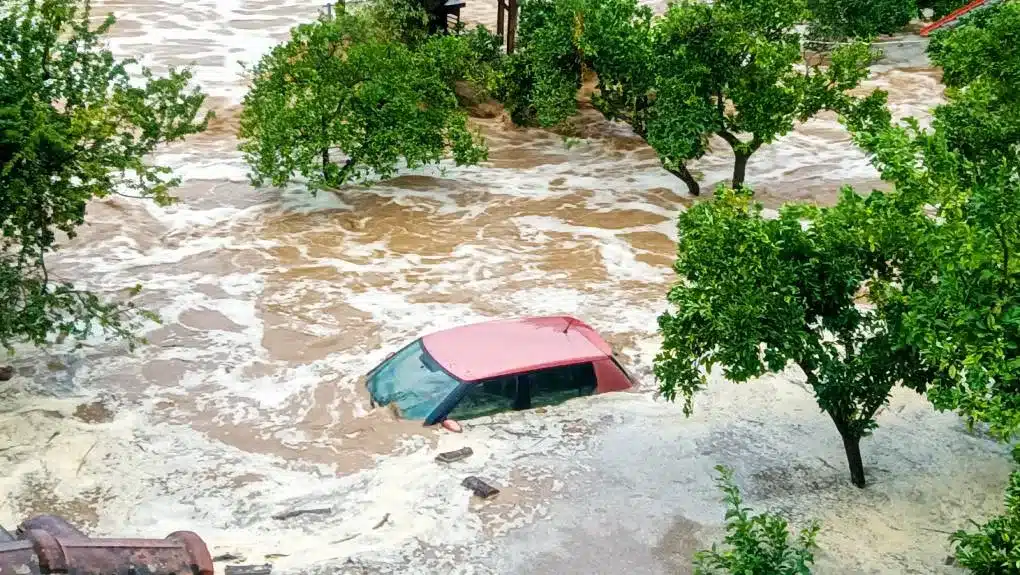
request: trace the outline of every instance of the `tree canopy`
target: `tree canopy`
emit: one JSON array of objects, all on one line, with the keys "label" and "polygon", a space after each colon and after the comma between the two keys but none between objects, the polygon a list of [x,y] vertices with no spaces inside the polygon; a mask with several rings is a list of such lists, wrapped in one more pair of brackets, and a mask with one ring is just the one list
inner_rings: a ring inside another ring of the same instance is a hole
[{"label": "tree canopy", "polygon": [[1020,5],[1012,2],[983,9],[965,17],[960,26],[934,33],[928,51],[933,63],[942,68],[948,103],[936,107],[934,113],[934,126],[949,147],[980,167],[996,165],[1013,155],[1013,147],[1020,142],[1020,46],[1016,39],[1020,38]]},{"label": "tree canopy", "polygon": [[659,319],[664,345],[656,359],[655,372],[666,398],[683,397],[685,413],[691,414],[693,394],[703,387],[717,364],[726,378],[740,383],[770,372],[780,372],[793,362],[802,369],[821,409],[830,416],[843,440],[853,483],[862,488],[866,481],[858,442],[876,427],[875,416],[899,382],[922,390],[928,377],[911,349],[891,346],[892,329],[882,311],[857,305],[859,297],[867,299],[871,283],[893,275],[880,248],[896,230],[874,224],[892,208],[890,197],[877,192],[865,199],[846,188],[838,204],[830,209],[787,204],[776,218],[766,218],[748,190],[722,190],[713,201],[697,204],[678,218],[678,256],[675,267],[679,280],[667,296],[672,308]]},{"label": "tree canopy", "polygon": [[152,315],[138,313],[130,303],[106,301],[53,276],[46,267],[46,256],[58,247],[59,233],[72,237],[83,222],[88,201],[114,194],[148,197],[162,203],[171,201],[170,191],[177,183],[168,168],[144,162],[157,146],[203,130],[207,120],[198,114],[205,97],[196,89],[189,89],[190,73],[172,70],[160,79],[144,69],[142,84],[133,86],[129,79],[130,60],[118,60],[104,47],[103,36],[115,22],[111,14],[97,26],[92,24],[90,6],[73,0],[19,0],[6,3],[0,18],[0,288],[0,345],[10,350],[18,341],[44,345],[55,337],[83,338],[98,329],[129,337],[136,320]]},{"label": "tree canopy", "polygon": [[312,189],[339,185],[371,175],[387,177],[395,173],[400,159],[411,168],[440,161],[450,150],[458,165],[478,163],[487,154],[478,134],[469,129],[465,114],[459,110],[449,74],[458,71],[467,51],[458,49],[466,39],[429,37],[416,50],[391,37],[391,33],[381,29],[368,13],[349,13],[342,10],[333,17],[294,27],[289,41],[277,46],[252,69],[253,84],[244,101],[240,130],[241,148],[250,167],[253,184],[283,185],[297,174],[307,179]]},{"label": "tree canopy", "polygon": [[[598,89],[593,103],[608,119],[626,122],[656,150],[664,167],[683,180],[692,194],[700,194],[700,186],[686,164],[708,152],[711,136],[718,136],[729,145],[735,155],[732,186],[743,185],[748,158],[758,149],[792,130],[795,122],[806,120],[822,110],[857,114],[863,100],[850,94],[868,74],[871,53],[863,42],[838,48],[828,66],[801,66],[801,37],[795,28],[806,16],[806,6],[799,0],[719,0],[710,4],[691,0],[672,2],[663,16],[654,18],[650,10],[633,0],[586,2],[582,0],[526,0],[521,6],[521,39],[515,67],[507,75],[511,116],[518,123],[534,121],[543,126],[554,126],[574,112],[582,69],[589,68],[598,76]],[[873,92],[867,99],[884,102],[884,92]]]},{"label": "tree canopy", "polygon": [[811,15],[808,30],[808,37],[816,41],[839,41],[848,38],[860,38],[865,39],[884,34],[889,34],[903,29],[918,12],[916,0],[807,0]]},{"label": "tree canopy", "polygon": [[545,127],[556,126],[577,112],[576,96],[582,80],[583,61],[574,40],[581,29],[578,17],[585,9],[584,0],[521,0],[519,6],[519,20],[515,52],[506,58],[495,95],[502,101],[513,122],[519,125],[537,124]]},{"label": "tree canopy", "polygon": [[[987,11],[967,25],[943,34],[932,43],[932,59],[944,66],[948,101],[934,110],[933,131],[923,131],[914,121],[904,125],[877,125],[856,132],[856,138],[871,154],[882,175],[903,193],[913,217],[899,220],[900,233],[888,248],[888,257],[901,271],[898,281],[884,287],[884,306],[902,322],[896,344],[919,354],[933,378],[929,396],[940,409],[957,409],[971,420],[989,423],[991,432],[1005,439],[1020,431],[1020,268],[1016,255],[1020,247],[1020,95],[1020,51],[1009,39],[1020,29],[1020,7],[1014,3]],[[935,218],[927,216],[926,206],[932,206]]]}]

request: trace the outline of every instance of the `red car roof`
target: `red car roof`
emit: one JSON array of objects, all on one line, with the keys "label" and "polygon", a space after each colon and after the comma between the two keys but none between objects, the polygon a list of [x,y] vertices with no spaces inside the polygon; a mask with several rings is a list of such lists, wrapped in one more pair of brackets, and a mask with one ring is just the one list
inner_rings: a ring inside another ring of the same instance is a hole
[{"label": "red car roof", "polygon": [[425,349],[447,371],[462,380],[470,382],[506,375],[602,359],[611,355],[611,347],[587,324],[569,316],[548,316],[483,322],[450,329],[426,335],[422,339]]}]

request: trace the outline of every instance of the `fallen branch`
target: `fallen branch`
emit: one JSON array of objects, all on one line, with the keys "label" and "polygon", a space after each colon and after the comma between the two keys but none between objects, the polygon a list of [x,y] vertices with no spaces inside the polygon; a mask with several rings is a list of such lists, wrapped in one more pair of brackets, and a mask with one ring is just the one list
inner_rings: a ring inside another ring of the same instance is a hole
[{"label": "fallen branch", "polygon": [[76,470],[76,476],[78,476],[86,462],[87,458],[96,446],[98,443],[98,439],[92,445],[85,453],[81,459],[79,464]]},{"label": "fallen branch", "polygon": [[276,520],[284,520],[293,518],[302,515],[309,514],[324,515],[332,513],[332,508],[313,508],[311,509],[303,509],[288,511],[273,515],[271,517]]}]

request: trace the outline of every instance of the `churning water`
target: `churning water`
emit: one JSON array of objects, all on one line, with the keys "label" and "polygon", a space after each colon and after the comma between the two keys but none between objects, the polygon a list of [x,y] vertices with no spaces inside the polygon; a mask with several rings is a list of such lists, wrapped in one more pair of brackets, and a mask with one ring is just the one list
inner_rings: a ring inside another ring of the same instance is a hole
[{"label": "churning water", "polygon": [[[625,129],[584,110],[576,145],[548,132],[512,129],[499,119],[476,120],[491,147],[490,160],[478,168],[426,168],[374,186],[312,196],[300,187],[251,189],[232,133],[246,83],[240,62],[253,63],[295,25],[316,17],[319,3],[294,0],[104,1],[95,7],[119,16],[110,47],[156,69],[191,64],[219,117],[207,133],[163,150],[157,160],[171,165],[184,180],[173,208],[115,196],[90,206],[88,225],[53,261],[58,274],[109,296],[142,282],[144,304],[165,319],[148,334],[151,343],[131,355],[115,344],[96,341],[84,349],[25,350],[15,361],[18,377],[1,389],[0,522],[9,526],[33,512],[59,512],[96,534],[162,537],[178,528],[195,530],[219,553],[241,554],[249,564],[271,560],[280,572],[369,573],[668,573],[687,572],[691,552],[715,539],[723,512],[712,484],[712,465],[733,465],[751,503],[826,522],[822,537],[824,572],[935,572],[942,567],[947,531],[996,508],[1008,467],[996,445],[965,433],[952,415],[934,415],[921,398],[899,393],[863,449],[872,484],[864,493],[849,487],[837,434],[794,373],[742,386],[720,382],[700,398],[693,419],[655,397],[650,368],[657,347],[656,324],[672,274],[675,215],[691,202],[681,183],[660,168],[654,153]],[[370,410],[357,379],[391,350],[424,332],[480,319],[565,312],[585,319],[606,335],[644,381],[640,391],[579,400],[540,412],[517,413],[471,422],[461,436],[427,429]],[[770,207],[791,199],[831,203],[844,183],[867,189],[881,182],[834,117],[822,116],[760,151],[749,164],[749,182]],[[917,37],[905,37],[868,83],[888,89],[896,114],[923,116],[942,96],[937,72],[928,68]],[[697,163],[706,191],[726,177],[730,159],[720,151]],[[493,502],[474,502],[459,481],[478,474],[504,490]],[[433,462],[436,451],[471,445],[475,456],[448,468]],[[495,2],[471,0],[464,18],[478,23],[495,21]],[[327,507],[333,512],[278,521],[271,516],[288,510]]]}]

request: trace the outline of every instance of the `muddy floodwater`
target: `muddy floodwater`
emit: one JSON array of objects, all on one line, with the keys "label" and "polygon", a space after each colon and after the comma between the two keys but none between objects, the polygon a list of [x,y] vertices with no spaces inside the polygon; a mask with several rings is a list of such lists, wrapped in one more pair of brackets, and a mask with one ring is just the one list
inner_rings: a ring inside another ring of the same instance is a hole
[{"label": "muddy floodwater", "polygon": [[[169,208],[117,196],[90,206],[88,226],[53,259],[54,273],[111,296],[142,282],[144,304],[164,318],[135,353],[97,339],[83,349],[22,350],[13,363],[18,376],[0,388],[0,524],[10,527],[33,512],[61,513],[94,535],[161,537],[186,528],[204,537],[215,555],[234,554],[247,563],[273,562],[276,573],[401,573],[688,574],[692,553],[718,539],[724,511],[713,483],[713,465],[733,466],[750,505],[786,512],[798,526],[813,518],[822,520],[818,573],[947,573],[948,533],[998,510],[1009,466],[1003,447],[968,431],[953,414],[937,414],[918,396],[899,391],[879,418],[881,428],[862,444],[869,485],[863,492],[850,486],[838,434],[796,371],[738,386],[720,380],[697,400],[693,418],[655,396],[651,365],[657,348],[656,321],[671,283],[676,214],[692,202],[681,183],[660,168],[654,153],[627,130],[585,109],[576,125],[580,140],[508,127],[500,118],[474,120],[491,146],[490,160],[480,167],[422,169],[374,186],[312,196],[300,187],[252,189],[233,134],[245,82],[239,61],[252,63],[294,25],[315,17],[320,3],[291,0],[95,1],[119,17],[110,47],[158,70],[190,63],[219,117],[208,132],[159,153],[182,179],[179,204]],[[463,434],[429,430],[371,409],[357,379],[392,350],[422,333],[481,319],[557,313],[581,316],[613,343],[643,384],[633,392],[578,399],[558,407],[468,421]],[[789,199],[830,204],[841,186],[879,187],[878,176],[833,117],[821,116],[753,156],[748,181],[771,208]],[[942,98],[939,74],[928,67],[917,35],[889,44],[868,85],[886,88],[896,114],[922,117]],[[726,177],[730,159],[720,150],[694,165],[707,191]],[[459,484],[466,475],[479,475],[503,490],[499,497],[481,503]],[[495,2],[469,0],[465,20],[494,22]],[[434,462],[435,453],[470,445],[474,456],[446,467]],[[275,513],[327,507],[331,512],[278,520]]]}]

